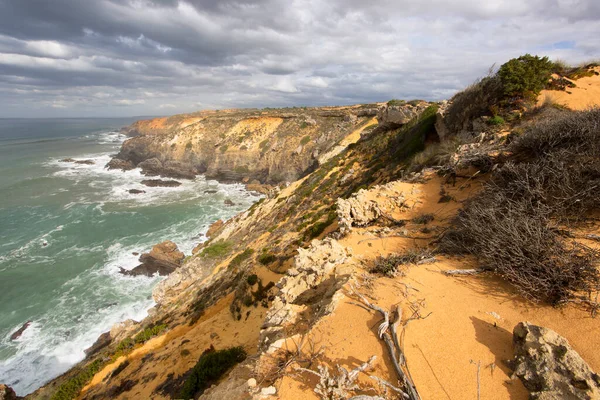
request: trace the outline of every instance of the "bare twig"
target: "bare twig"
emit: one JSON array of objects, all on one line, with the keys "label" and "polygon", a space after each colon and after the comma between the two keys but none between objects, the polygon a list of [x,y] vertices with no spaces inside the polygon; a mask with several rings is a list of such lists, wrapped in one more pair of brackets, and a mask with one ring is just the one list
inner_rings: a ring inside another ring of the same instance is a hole
[{"label": "bare twig", "polygon": [[476,275],[487,271],[484,269],[478,268],[480,269],[468,269],[448,270],[442,271],[442,273],[449,276],[462,275]]}]

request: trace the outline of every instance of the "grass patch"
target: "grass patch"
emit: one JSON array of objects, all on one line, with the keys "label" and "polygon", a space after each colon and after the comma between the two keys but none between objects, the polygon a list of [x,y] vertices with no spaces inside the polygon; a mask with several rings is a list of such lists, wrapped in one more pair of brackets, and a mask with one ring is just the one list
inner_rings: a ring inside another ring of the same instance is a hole
[{"label": "grass patch", "polygon": [[328,213],[326,220],[317,222],[308,228],[307,229],[304,234],[304,237],[310,240],[314,239],[322,234],[324,230],[337,220],[337,213],[333,210]]},{"label": "grass patch", "polygon": [[61,385],[56,392],[52,395],[51,400],[70,400],[76,398],[83,387],[89,383],[95,374],[99,372],[104,365],[103,360],[95,360],[81,371]]},{"label": "grass patch", "polygon": [[395,99],[391,99],[393,100],[389,100],[387,103],[388,106],[402,106],[406,104],[406,102],[405,100]]},{"label": "grass patch", "polygon": [[245,360],[246,356],[245,350],[241,347],[233,347],[217,351],[212,348],[204,352],[199,359],[197,363],[192,369],[189,374],[178,397],[184,399],[191,399],[202,393],[212,384],[217,382],[227,371],[240,362]]},{"label": "grass patch", "polygon": [[505,120],[501,116],[497,115],[495,116],[494,116],[487,121],[489,125],[501,125],[505,124]]},{"label": "grass patch", "polygon": [[274,254],[268,251],[264,251],[258,256],[257,260],[259,263],[266,266],[276,261],[278,257]]},{"label": "grass patch", "polygon": [[201,257],[210,258],[218,258],[223,256],[227,254],[231,249],[233,245],[231,242],[221,240],[204,248],[200,254]]},{"label": "grass patch", "polygon": [[311,137],[308,135],[307,135],[303,137],[300,142],[301,145],[305,145],[309,143],[311,141]]},{"label": "grass patch", "polygon": [[230,268],[239,267],[243,261],[244,261],[250,257],[254,252],[254,250],[250,248],[247,248],[247,249],[235,256],[232,260],[229,265]]}]

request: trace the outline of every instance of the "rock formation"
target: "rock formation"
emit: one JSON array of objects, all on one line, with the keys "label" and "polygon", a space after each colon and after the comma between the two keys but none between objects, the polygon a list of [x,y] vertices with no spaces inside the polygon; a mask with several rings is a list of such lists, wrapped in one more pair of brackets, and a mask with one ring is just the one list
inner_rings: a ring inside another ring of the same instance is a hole
[{"label": "rock formation", "polygon": [[12,388],[4,384],[0,384],[0,400],[17,400],[18,398],[16,394]]},{"label": "rock formation", "polygon": [[531,398],[543,400],[576,399],[600,399],[600,376],[592,371],[589,366],[570,345],[568,341],[550,329],[534,325],[527,322],[521,322],[513,330],[513,342],[515,350],[515,359],[511,362],[514,374],[520,378],[524,385],[531,393]]},{"label": "rock formation", "polygon": [[389,129],[393,129],[402,126],[421,113],[429,104],[429,103],[423,101],[416,104],[408,104],[408,103],[397,105],[386,105],[379,109],[377,116],[379,126]]},{"label": "rock formation", "polygon": [[183,253],[179,251],[177,245],[170,241],[166,241],[154,246],[150,253],[145,253],[140,256],[139,260],[142,264],[139,265],[131,270],[126,270],[121,268],[120,272],[125,275],[132,276],[137,276],[141,275],[152,276],[157,273],[162,276],[169,275],[178,268],[185,257]]}]

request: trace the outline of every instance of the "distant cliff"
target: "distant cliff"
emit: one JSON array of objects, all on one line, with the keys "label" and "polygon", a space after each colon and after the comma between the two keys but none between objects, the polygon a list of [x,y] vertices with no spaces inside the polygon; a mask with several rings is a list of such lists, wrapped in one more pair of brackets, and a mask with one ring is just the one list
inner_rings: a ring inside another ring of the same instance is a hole
[{"label": "distant cliff", "polygon": [[326,153],[330,152],[341,140],[360,127],[373,122],[378,110],[377,104],[344,107],[308,108],[293,108],[270,110],[233,110],[209,111],[141,121],[123,129],[123,133],[134,137],[124,143],[121,150],[109,164],[110,168],[130,169],[138,166],[148,175],[159,175],[175,178],[189,178],[199,173],[221,181],[236,181],[270,183],[295,180],[315,168]]}]

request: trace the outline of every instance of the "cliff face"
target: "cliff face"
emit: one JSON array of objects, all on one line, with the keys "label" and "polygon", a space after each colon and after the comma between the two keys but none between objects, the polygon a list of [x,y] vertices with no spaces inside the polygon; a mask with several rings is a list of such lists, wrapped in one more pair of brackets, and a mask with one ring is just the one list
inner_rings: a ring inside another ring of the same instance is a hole
[{"label": "cliff face", "polygon": [[263,183],[275,183],[295,180],[316,167],[320,158],[327,153],[352,131],[371,122],[378,111],[377,105],[317,108],[302,108],[267,110],[233,110],[213,111],[140,121],[123,130],[127,134],[134,137],[125,142],[121,150],[108,167],[125,168],[140,167],[147,174],[183,178],[199,174],[222,181],[249,181],[257,180]]}]

